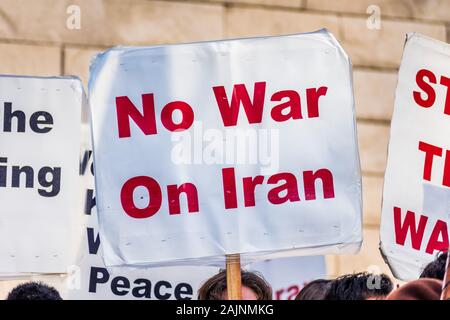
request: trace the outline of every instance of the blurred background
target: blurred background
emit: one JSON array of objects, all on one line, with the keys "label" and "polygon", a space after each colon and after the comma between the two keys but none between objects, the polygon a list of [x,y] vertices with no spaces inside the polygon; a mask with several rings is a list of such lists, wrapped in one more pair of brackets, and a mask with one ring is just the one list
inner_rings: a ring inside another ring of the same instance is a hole
[{"label": "blurred background", "polygon": [[[354,88],[358,126],[358,135],[363,177],[364,211],[364,242],[361,252],[356,255],[327,256],[327,276],[332,277],[355,271],[380,271],[391,274],[379,253],[378,248],[383,176],[386,162],[390,120],[393,107],[397,73],[407,32],[418,32],[446,42],[450,40],[450,1],[446,0],[197,0],[175,1],[127,0],[0,0],[0,73],[49,76],[60,75],[78,75],[87,88],[89,62],[93,55],[115,45],[148,45],[189,42],[230,38],[288,34],[313,31],[325,27],[337,38],[350,57],[354,67]],[[0,288],[0,296],[5,295]]]}]

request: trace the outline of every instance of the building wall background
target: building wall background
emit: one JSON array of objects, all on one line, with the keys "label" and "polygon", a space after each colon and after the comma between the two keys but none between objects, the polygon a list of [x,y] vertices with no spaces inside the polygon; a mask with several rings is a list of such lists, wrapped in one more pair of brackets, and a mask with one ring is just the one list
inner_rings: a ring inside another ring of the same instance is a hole
[{"label": "building wall background", "polygon": [[[349,55],[354,65],[354,87],[358,125],[358,135],[363,177],[364,209],[364,244],[359,255],[327,256],[328,273],[331,278],[349,272],[378,269],[389,272],[378,251],[382,186],[386,160],[390,120],[393,106],[397,74],[406,33],[414,31],[445,41],[450,41],[450,1],[446,0],[188,0],[184,1],[120,0],[0,0],[0,73],[49,76],[54,75],[79,75],[87,88],[89,61],[94,54],[115,45],[147,45],[186,42],[266,35],[277,35],[312,31],[324,27],[328,28],[340,42]],[[67,21],[71,14],[66,11],[71,4],[80,7],[81,21],[80,29],[67,28]],[[381,29],[370,29],[367,24],[371,16],[366,12],[371,4],[379,7],[381,15]],[[0,284],[0,296],[4,296],[12,282]]]}]

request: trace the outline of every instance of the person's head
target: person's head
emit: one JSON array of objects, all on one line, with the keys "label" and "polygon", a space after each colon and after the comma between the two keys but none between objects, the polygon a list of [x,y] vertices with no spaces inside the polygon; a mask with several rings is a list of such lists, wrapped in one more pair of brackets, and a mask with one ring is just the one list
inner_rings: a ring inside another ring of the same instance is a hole
[{"label": "person's head", "polygon": [[440,300],[440,297],[442,289],[442,281],[435,279],[424,278],[416,280],[410,282],[393,291],[392,293],[388,295],[387,300]]},{"label": "person's head", "polygon": [[393,290],[393,284],[391,280],[387,275],[383,274],[378,275],[365,272],[350,274],[342,276],[332,281],[329,289],[325,297],[325,300],[364,300],[383,299]]},{"label": "person's head", "polygon": [[331,280],[322,279],[318,279],[313,281],[312,281],[305,285],[298,294],[295,299],[296,300],[323,300],[325,297],[331,285]]},{"label": "person's head", "polygon": [[62,299],[59,293],[56,289],[45,284],[41,282],[29,282],[16,286],[8,295],[7,300],[62,300]]},{"label": "person's head", "polygon": [[446,269],[447,252],[441,252],[436,258],[436,259],[426,265],[422,272],[420,276],[420,278],[431,278],[441,280],[443,280]]},{"label": "person's head", "polygon": [[[272,289],[271,287],[260,274],[253,272],[242,270],[241,272],[242,294],[242,300],[272,300]],[[220,270],[220,272],[209,279],[202,285],[198,292],[198,300],[227,300],[227,287],[226,270]]]}]

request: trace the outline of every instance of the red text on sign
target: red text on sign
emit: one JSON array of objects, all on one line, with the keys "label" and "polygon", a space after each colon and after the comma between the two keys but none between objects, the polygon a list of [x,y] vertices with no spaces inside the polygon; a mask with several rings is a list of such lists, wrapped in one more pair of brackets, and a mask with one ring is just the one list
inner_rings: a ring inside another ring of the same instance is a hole
[{"label": "red text on sign", "polygon": [[[224,86],[213,87],[213,92],[223,123],[225,127],[236,126],[240,109],[242,105],[249,124],[262,123],[263,113],[266,102],[266,82],[255,82],[252,99],[245,84],[234,85],[230,101],[228,97]],[[128,138],[132,136],[131,121],[146,135],[152,135],[157,134],[157,117],[155,107],[155,97],[153,93],[146,93],[141,95],[141,107],[139,108],[126,96],[116,97],[116,112],[119,138]],[[300,93],[294,90],[283,90],[274,92],[270,97],[270,101],[275,103],[272,107],[270,115],[273,120],[277,122],[307,118],[319,118],[319,99],[327,94],[328,88],[324,86],[306,89],[306,116],[302,113]],[[160,114],[160,121],[164,128],[171,132],[187,130],[191,127],[194,121],[194,112],[191,106],[186,102],[178,100],[167,103],[162,108]],[[173,117],[175,110],[181,114],[181,120],[174,122]]]},{"label": "red text on sign", "polygon": [[425,153],[423,171],[423,179],[427,181],[431,181],[432,177],[433,167],[435,157],[436,158],[441,158],[445,153],[444,160],[444,167],[442,175],[442,179],[441,183],[445,186],[450,187],[450,150],[445,150],[442,148],[419,140],[418,149]]},{"label": "red text on sign", "polygon": [[[127,96],[116,97],[116,108],[119,138],[131,137],[130,118],[140,128],[145,135],[151,135],[157,133],[154,98],[154,94],[142,94],[142,106],[143,112],[141,113]],[[194,113],[190,105],[182,101],[174,101],[167,104],[162,108],[161,115],[161,122],[166,129],[172,132],[186,130],[191,126],[194,120]],[[176,123],[173,120],[173,114],[175,110],[179,110],[181,112],[182,118],[180,122]]]},{"label": "red text on sign", "polygon": [[[267,193],[267,199],[270,203],[278,205],[287,202],[293,202],[300,201],[297,177],[291,173],[278,173],[267,177],[267,184],[277,184]],[[305,200],[316,200],[316,182],[320,180],[322,187],[323,199],[334,198],[335,194],[332,172],[327,169],[321,169],[316,171],[303,171],[303,187]],[[223,168],[222,173],[225,209],[234,209],[238,207],[237,194],[237,190],[235,172],[234,168]],[[259,175],[254,177],[243,177],[242,180],[244,203],[244,207],[254,207],[256,204],[255,195],[257,186],[264,184],[266,177]]]},{"label": "red text on sign", "polygon": [[[419,218],[414,212],[407,210],[402,219],[402,209],[394,206],[393,211],[395,238],[396,243],[404,247],[409,234],[412,249],[421,250],[424,239],[424,235],[428,224],[430,223],[428,217],[424,215],[419,215]],[[447,250],[449,246],[449,241],[447,223],[441,220],[437,220],[428,239],[424,240],[427,242],[425,252],[431,254],[437,251]]]},{"label": "red text on sign", "polygon": [[[436,85],[438,80],[436,76],[432,71],[425,69],[420,69],[416,74],[416,82],[417,86],[422,90],[420,91],[413,91],[413,97],[415,102],[420,106],[424,108],[428,108],[432,107],[435,103],[436,99],[436,92],[432,84]],[[446,96],[444,108],[444,114],[450,115],[450,79],[442,75],[439,80],[439,84],[446,88]]]},{"label": "red text on sign", "polygon": [[[137,176],[126,181],[122,187],[120,197],[122,207],[125,213],[130,217],[139,219],[152,217],[161,209],[163,202],[163,192],[159,183],[151,177],[147,176]],[[300,201],[300,197],[298,183],[296,176],[291,173],[284,172],[265,177],[260,175],[253,177],[242,177],[242,183],[243,189],[244,207],[252,207],[256,206],[256,200],[257,186],[265,183],[269,185],[276,185],[267,192],[267,199],[269,203],[276,205],[282,204],[288,202],[295,202]],[[305,171],[302,173],[303,181],[304,200],[315,200],[318,198],[316,190],[316,185],[321,185],[323,199],[335,198],[333,176],[330,170],[323,168],[316,171]],[[187,208],[189,213],[199,212],[199,197],[196,186],[191,183],[184,183],[180,185],[173,184],[166,187],[167,192],[168,210],[169,215],[177,215],[181,214],[180,198],[184,193],[187,203]],[[222,173],[223,193],[225,209],[234,209],[238,207],[238,182],[236,178],[234,168],[223,168]],[[137,207],[135,193],[137,188],[144,188],[145,192],[141,194],[141,199],[148,198],[148,203],[143,207]]]},{"label": "red text on sign", "polygon": [[[158,182],[153,178],[146,176],[138,176],[130,179],[124,184],[121,190],[121,202],[123,209],[130,217],[137,218],[148,218],[156,214],[160,209],[162,205],[162,191]],[[186,195],[188,210],[191,213],[199,212],[198,195],[196,187],[191,183],[184,183],[179,186],[177,185],[167,185],[167,194],[169,213],[171,215],[175,215],[180,214],[180,198],[183,192]],[[147,192],[149,201],[147,206],[143,208],[138,208],[135,203],[134,194],[137,187],[144,187]]]},{"label": "red text on sign", "polygon": [[[257,123],[261,123],[263,115],[263,111],[266,92],[266,82],[257,82],[254,84],[253,99],[251,99],[245,84],[240,84],[234,85],[231,97],[231,102],[226,93],[225,86],[218,86],[213,88],[216,101],[219,108],[224,126],[236,126],[239,113],[240,105],[242,105],[245,113],[250,124]],[[275,105],[271,111],[271,118],[279,123],[290,119],[303,119],[300,94],[294,90],[283,90],[273,93],[270,99],[273,102],[285,101],[283,103]],[[326,95],[328,87],[322,86],[318,88],[310,88],[306,89],[307,110],[307,118],[312,118],[319,117],[319,98]]]}]

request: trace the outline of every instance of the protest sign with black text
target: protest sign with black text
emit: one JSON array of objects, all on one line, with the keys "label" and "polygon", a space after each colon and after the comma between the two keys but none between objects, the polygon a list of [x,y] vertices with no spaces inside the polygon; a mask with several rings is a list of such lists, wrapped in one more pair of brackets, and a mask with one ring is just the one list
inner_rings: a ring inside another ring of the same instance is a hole
[{"label": "protest sign with black text", "polygon": [[76,222],[81,208],[80,181],[79,175],[81,107],[84,95],[80,79],[71,77],[57,78],[22,77],[18,76],[0,76],[0,200],[2,205],[0,224],[0,271],[3,275],[23,273],[65,273],[72,262],[73,254],[76,250],[79,227]]}]

